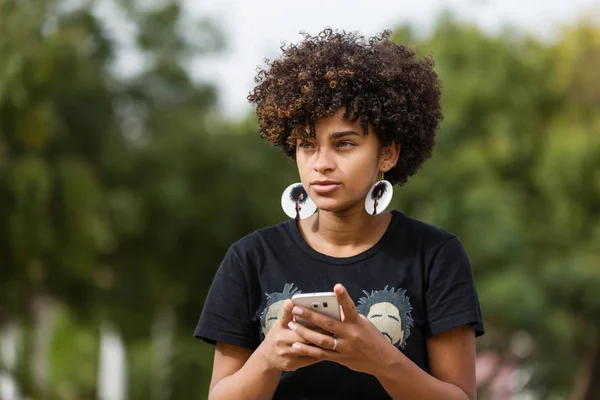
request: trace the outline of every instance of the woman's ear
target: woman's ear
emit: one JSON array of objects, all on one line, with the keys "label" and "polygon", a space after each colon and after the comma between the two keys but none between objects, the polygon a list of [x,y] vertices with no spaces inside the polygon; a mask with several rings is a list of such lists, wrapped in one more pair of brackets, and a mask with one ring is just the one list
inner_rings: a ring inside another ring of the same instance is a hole
[{"label": "woman's ear", "polygon": [[380,165],[380,169],[386,171],[394,167],[397,163],[401,152],[401,148],[399,144],[394,140],[390,145],[384,146],[381,150]]}]

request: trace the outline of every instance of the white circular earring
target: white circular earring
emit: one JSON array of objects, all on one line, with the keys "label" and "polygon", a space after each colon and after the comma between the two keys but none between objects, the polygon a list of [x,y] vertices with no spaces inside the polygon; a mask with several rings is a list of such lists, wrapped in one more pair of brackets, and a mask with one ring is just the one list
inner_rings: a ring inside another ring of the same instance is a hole
[{"label": "white circular earring", "polygon": [[383,172],[381,178],[381,179],[374,184],[369,191],[365,199],[365,210],[371,215],[377,215],[384,211],[390,203],[393,196],[393,187],[390,182],[384,179]]},{"label": "white circular earring", "polygon": [[281,199],[281,204],[284,211],[288,217],[298,220],[299,219],[304,219],[310,217],[317,209],[316,205],[308,195],[302,183],[294,183],[286,188],[283,193]]}]

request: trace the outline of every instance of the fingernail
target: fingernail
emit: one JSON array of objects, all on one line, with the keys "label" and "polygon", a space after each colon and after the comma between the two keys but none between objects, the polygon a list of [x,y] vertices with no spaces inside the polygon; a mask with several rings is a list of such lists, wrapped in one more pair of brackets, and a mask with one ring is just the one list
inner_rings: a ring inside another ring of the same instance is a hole
[{"label": "fingernail", "polygon": [[343,294],[344,292],[344,290],[342,286],[340,284],[337,288],[337,290],[339,294]]},{"label": "fingernail", "polygon": [[295,331],[297,329],[297,325],[293,322],[289,322],[288,325],[289,328],[293,331]]},{"label": "fingernail", "polygon": [[303,311],[301,308],[295,306],[292,310],[292,313],[296,315],[302,315]]},{"label": "fingernail", "polygon": [[292,346],[293,348],[297,350],[301,350],[301,345],[298,343],[294,343]]}]

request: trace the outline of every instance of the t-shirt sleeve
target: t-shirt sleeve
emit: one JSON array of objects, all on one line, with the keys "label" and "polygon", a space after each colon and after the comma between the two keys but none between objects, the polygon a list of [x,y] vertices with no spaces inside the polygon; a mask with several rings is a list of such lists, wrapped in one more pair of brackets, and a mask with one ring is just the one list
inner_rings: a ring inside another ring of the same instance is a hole
[{"label": "t-shirt sleeve", "polygon": [[484,328],[478,296],[470,263],[463,246],[457,237],[451,237],[439,250],[433,259],[429,267],[427,283],[426,302],[428,334],[433,335],[464,325],[471,325],[474,329],[477,337],[484,333]]},{"label": "t-shirt sleeve", "polygon": [[255,350],[259,343],[258,330],[254,325],[251,314],[249,299],[249,287],[247,277],[244,273],[244,267],[233,247],[227,252],[213,280],[194,333],[195,337],[214,345],[217,341]]}]

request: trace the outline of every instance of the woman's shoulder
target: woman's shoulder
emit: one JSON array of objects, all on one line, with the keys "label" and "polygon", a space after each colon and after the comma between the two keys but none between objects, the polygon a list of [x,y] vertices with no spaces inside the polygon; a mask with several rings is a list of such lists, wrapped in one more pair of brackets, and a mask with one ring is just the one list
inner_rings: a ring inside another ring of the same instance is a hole
[{"label": "woman's shoulder", "polygon": [[287,220],[276,224],[256,229],[251,232],[246,234],[236,241],[230,246],[230,251],[231,251],[240,255],[247,254],[262,248],[265,246],[274,247],[283,246],[286,242],[290,240],[291,230],[294,220]]},{"label": "woman's shoulder", "polygon": [[407,215],[399,211],[394,210],[395,217],[399,220],[400,231],[404,233],[408,237],[423,244],[427,244],[436,247],[442,246],[453,239],[458,240],[457,235],[444,228]]}]

